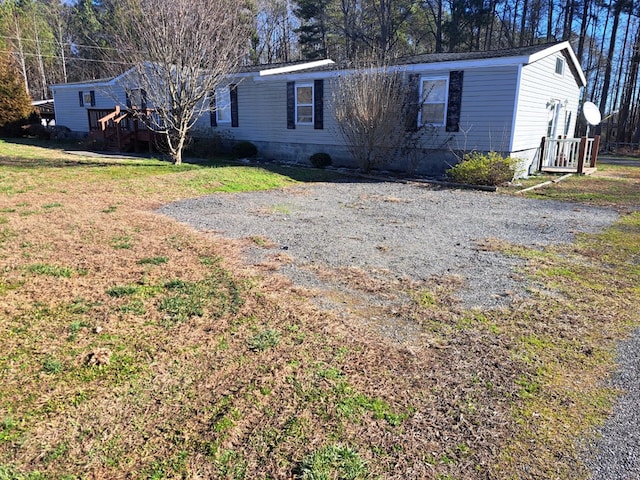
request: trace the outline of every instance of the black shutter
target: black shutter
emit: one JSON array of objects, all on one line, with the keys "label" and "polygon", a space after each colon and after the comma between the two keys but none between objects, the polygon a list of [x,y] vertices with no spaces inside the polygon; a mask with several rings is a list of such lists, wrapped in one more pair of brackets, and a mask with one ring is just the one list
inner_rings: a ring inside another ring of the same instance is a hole
[{"label": "black shutter", "polygon": [[141,108],[142,110],[146,110],[148,106],[148,100],[147,93],[145,89],[141,89]]},{"label": "black shutter", "polygon": [[231,122],[231,127],[239,127],[238,110],[238,100],[237,85],[232,83],[229,87],[230,97]]},{"label": "black shutter", "polygon": [[90,91],[90,104],[92,107],[95,106],[96,103],[95,98],[95,91]]},{"label": "black shutter", "polygon": [[446,128],[446,132],[458,132],[461,112],[462,89],[463,85],[463,71],[450,71],[449,86],[449,91],[447,111]]},{"label": "black shutter", "polygon": [[128,109],[131,109],[132,105],[131,96],[130,92],[125,92],[126,100],[126,105]]},{"label": "black shutter", "polygon": [[81,91],[79,91],[79,105],[80,107],[84,107],[84,99],[83,92]]},{"label": "black shutter", "polygon": [[322,80],[315,80],[314,83],[314,129],[323,129],[323,95],[324,95],[323,91],[324,81]]},{"label": "black shutter", "polygon": [[408,78],[408,88],[406,104],[406,131],[415,132],[418,130],[418,116],[421,106],[421,102],[419,96],[419,83],[420,75],[416,74],[410,74]]},{"label": "black shutter", "polygon": [[216,101],[216,100],[214,91],[210,95],[210,126],[212,127],[216,127],[217,125]]},{"label": "black shutter", "polygon": [[287,129],[295,129],[295,82],[287,82],[286,88],[287,88],[286,94],[287,108]]}]

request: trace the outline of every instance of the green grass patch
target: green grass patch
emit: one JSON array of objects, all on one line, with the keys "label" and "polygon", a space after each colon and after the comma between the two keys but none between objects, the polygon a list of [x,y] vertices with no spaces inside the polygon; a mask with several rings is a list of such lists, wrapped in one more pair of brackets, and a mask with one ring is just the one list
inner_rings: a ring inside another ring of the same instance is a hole
[{"label": "green grass patch", "polygon": [[62,204],[58,202],[54,202],[52,203],[48,203],[43,205],[42,208],[45,210],[49,210],[63,207],[63,204]]},{"label": "green grass patch", "polygon": [[131,236],[127,235],[119,235],[121,236],[116,236],[111,239],[110,243],[111,247],[117,250],[120,249],[131,249],[133,245]]},{"label": "green grass patch", "polygon": [[300,466],[301,478],[305,480],[341,479],[346,480],[363,480],[369,478],[369,473],[366,462],[362,460],[356,450],[350,446],[338,444],[332,444],[321,448],[306,456]]},{"label": "green grass patch", "polygon": [[42,263],[27,265],[26,269],[28,272],[40,275],[52,276],[53,277],[71,278],[75,273],[73,269],[66,267]]},{"label": "green grass patch", "polygon": [[277,331],[272,329],[267,329],[257,333],[248,339],[247,343],[249,350],[256,352],[261,352],[266,350],[272,348],[276,347],[280,342],[281,338],[281,334]]},{"label": "green grass patch", "polygon": [[153,257],[146,257],[141,259],[136,262],[139,265],[156,265],[154,266],[166,264],[168,261],[168,257],[162,256],[157,256]]},{"label": "green grass patch", "polygon": [[119,285],[109,288],[106,292],[108,296],[115,297],[121,297],[130,296],[138,294],[141,290],[141,286],[137,285]]}]

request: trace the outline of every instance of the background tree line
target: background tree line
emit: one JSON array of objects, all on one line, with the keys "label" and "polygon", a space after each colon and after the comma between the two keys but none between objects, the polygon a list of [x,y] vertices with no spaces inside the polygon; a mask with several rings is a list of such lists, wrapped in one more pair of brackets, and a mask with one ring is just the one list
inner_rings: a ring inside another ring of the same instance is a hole
[{"label": "background tree line", "polygon": [[[604,116],[615,114],[618,127],[615,138],[618,142],[640,142],[640,3],[632,0],[251,0],[255,23],[245,46],[243,64],[266,64],[327,57],[345,63],[372,57],[383,60],[400,56],[428,53],[492,50],[563,40],[570,40],[589,81],[582,97],[598,104]],[[121,65],[121,70],[127,69],[116,49],[121,29],[131,18],[125,2],[118,0],[79,0],[72,2],[57,0],[0,0],[0,55],[11,58],[32,99],[49,98],[48,84],[108,77]]]}]

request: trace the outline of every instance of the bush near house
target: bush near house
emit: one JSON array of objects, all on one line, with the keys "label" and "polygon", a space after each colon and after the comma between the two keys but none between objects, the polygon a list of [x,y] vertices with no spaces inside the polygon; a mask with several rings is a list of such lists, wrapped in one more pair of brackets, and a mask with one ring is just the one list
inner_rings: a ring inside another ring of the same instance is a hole
[{"label": "bush near house", "polygon": [[332,159],[329,154],[320,152],[321,153],[316,153],[310,156],[310,161],[314,168],[324,168],[332,164]]},{"label": "bush near house", "polygon": [[234,158],[238,159],[255,157],[257,154],[257,147],[252,143],[248,141],[242,141],[232,145],[231,152]]},{"label": "bush near house", "polygon": [[464,155],[462,162],[447,170],[447,174],[454,182],[476,185],[488,185],[495,186],[509,182],[514,178],[519,161],[517,158],[507,157],[503,157],[496,152],[490,152],[486,154],[478,152],[472,152]]}]

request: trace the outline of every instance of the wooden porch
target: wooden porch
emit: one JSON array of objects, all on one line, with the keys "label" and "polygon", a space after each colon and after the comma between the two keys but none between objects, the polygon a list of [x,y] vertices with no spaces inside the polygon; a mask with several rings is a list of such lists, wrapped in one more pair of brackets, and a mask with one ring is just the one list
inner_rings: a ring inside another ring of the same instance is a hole
[{"label": "wooden porch", "polygon": [[592,174],[596,169],[597,158],[600,140],[600,135],[593,138],[586,137],[553,139],[545,137],[541,139],[539,170],[543,172],[552,173],[563,173]]},{"label": "wooden porch", "polygon": [[106,110],[92,109],[88,110],[90,131],[90,137],[103,143],[103,147],[106,151],[121,152],[133,152],[138,153],[144,151],[152,152],[157,140],[157,134],[147,128],[144,119],[153,113],[149,110],[142,110],[134,108],[123,110],[117,105],[113,110]]}]

